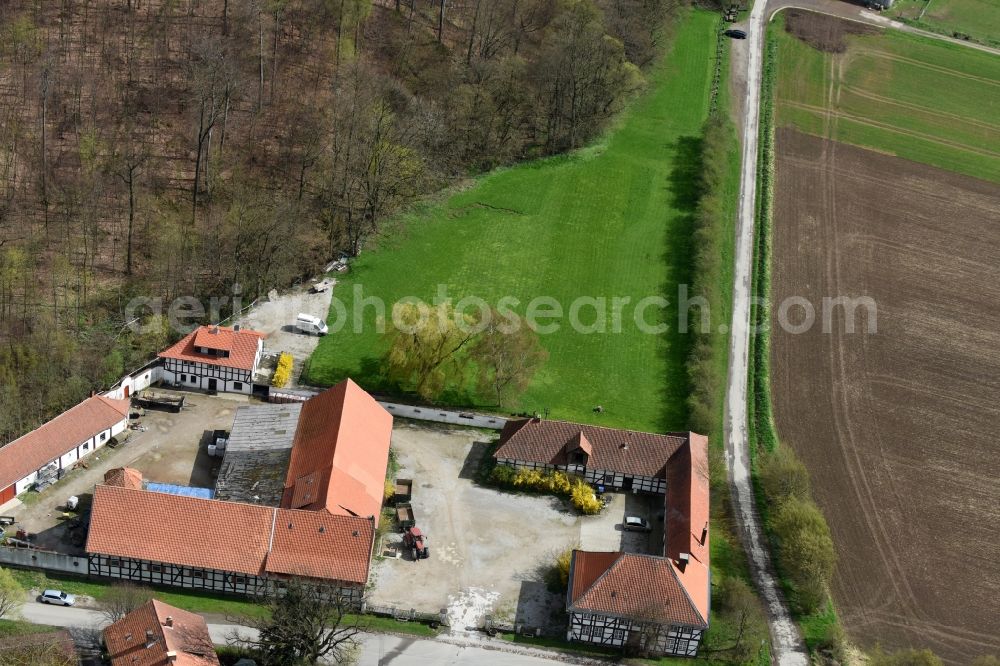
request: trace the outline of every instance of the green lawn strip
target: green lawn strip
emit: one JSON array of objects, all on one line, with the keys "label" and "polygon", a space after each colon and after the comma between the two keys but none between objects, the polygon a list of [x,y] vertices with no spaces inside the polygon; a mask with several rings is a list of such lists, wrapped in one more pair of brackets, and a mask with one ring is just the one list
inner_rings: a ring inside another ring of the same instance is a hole
[{"label": "green lawn strip", "polygon": [[849,38],[848,55],[842,56],[818,51],[783,30],[784,20],[780,14],[774,21],[778,54],[777,59],[778,121],[780,126],[790,125],[810,134],[825,135],[825,110],[832,58],[848,58],[836,110],[849,115],[837,119],[835,139],[981,179],[1000,182],[1000,153],[996,148],[995,108],[1000,107],[1000,59],[990,54],[897,31]]},{"label": "green lawn strip", "polygon": [[[584,334],[573,331],[565,318],[558,333],[540,336],[551,356],[514,409],[532,411],[550,410],[551,417],[651,430],[683,429],[687,421],[685,364],[690,341],[677,331],[677,286],[690,278],[691,226],[690,166],[707,112],[718,14],[695,10],[680,21],[672,33],[670,53],[648,75],[648,88],[598,144],[572,154],[494,171],[477,179],[470,187],[421,206],[396,225],[397,233],[354,262],[334,292],[352,314],[356,286],[390,304],[407,295],[431,301],[441,283],[454,301],[472,294],[494,304],[505,295],[521,301],[514,309],[523,315],[533,297],[553,297],[566,313],[577,297],[604,297],[609,306],[603,318],[609,332]],[[318,384],[330,384],[351,375],[369,389],[394,392],[378,363],[386,347],[375,330],[376,310],[370,306],[364,312],[362,333],[346,328],[323,338],[309,363],[308,381]],[[613,333],[610,298],[640,299],[658,294],[671,300],[664,316],[671,329],[661,336],[638,332],[632,322],[633,309],[626,307],[621,333]],[[467,382],[452,387],[442,401],[452,404],[479,405]],[[585,324],[596,320],[593,307],[583,307],[579,317]],[[328,321],[334,326],[338,316],[334,308]],[[597,404],[605,408],[601,415],[592,410]]]},{"label": "green lawn strip", "polygon": [[61,628],[42,624],[36,624],[21,620],[7,619],[0,619],[0,637],[8,637],[44,633],[61,630]]},{"label": "green lawn strip", "polygon": [[[776,99],[780,99],[774,84],[783,81],[779,71],[788,52],[781,49],[782,39],[789,36],[784,32],[783,20],[779,14],[774,26],[767,30],[761,101],[757,207],[751,314],[751,333],[748,367],[748,441],[757,507],[766,530],[769,524],[769,507],[757,477],[761,454],[773,451],[780,443],[773,416],[770,381],[770,325],[771,237],[774,185]],[[793,613],[793,617],[799,626],[808,649],[813,650],[827,636],[831,626],[840,623],[833,604],[830,600],[824,609],[812,614]],[[787,597],[791,589],[775,557],[776,573]]]},{"label": "green lawn strip", "polygon": [[[179,591],[173,588],[164,588],[152,586],[153,596],[164,603],[199,614],[211,616],[217,621],[247,617],[261,618],[267,615],[266,609],[245,599],[217,596],[217,593],[201,593],[193,591]],[[89,596],[100,602],[114,583],[82,579],[69,576],[48,575],[42,572],[30,570],[11,569],[14,576],[25,589],[33,588],[39,590],[52,588],[61,590],[80,596]],[[423,622],[403,621],[381,616],[352,614],[345,617],[346,622],[359,621],[367,632],[398,633],[432,638],[439,632]]]},{"label": "green lawn strip", "polygon": [[[148,586],[158,600],[182,609],[201,614],[220,616],[245,616],[260,617],[267,612],[257,605],[241,598],[220,596],[216,593],[192,591],[179,591],[175,588]],[[42,571],[17,569],[11,568],[12,574],[25,589],[58,589],[75,595],[92,597],[98,603],[105,597],[113,582],[82,578],[66,575],[48,574]]]}]

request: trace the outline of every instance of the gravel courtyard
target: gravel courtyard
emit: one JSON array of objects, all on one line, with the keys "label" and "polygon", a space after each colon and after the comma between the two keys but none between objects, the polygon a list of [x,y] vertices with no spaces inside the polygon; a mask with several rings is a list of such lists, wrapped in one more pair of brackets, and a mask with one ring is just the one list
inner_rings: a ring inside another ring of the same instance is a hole
[{"label": "gravel courtyard", "polygon": [[[475,484],[475,473],[488,446],[497,434],[469,429],[422,426],[408,422],[396,424],[391,441],[401,467],[397,476],[414,480],[412,503],[417,524],[428,536],[429,559],[415,562],[407,558],[378,560],[373,570],[370,603],[428,612],[447,610],[452,630],[462,632],[479,626],[487,613],[499,619],[557,630],[563,626],[564,596],[548,591],[544,578],[560,552],[572,547],[612,550],[644,550],[662,539],[662,531],[649,534],[622,533],[620,522],[626,511],[650,518],[655,526],[657,518],[645,499],[615,495],[610,507],[598,517],[579,517],[556,498],[502,492]],[[385,544],[401,541],[400,533],[388,533]]]}]

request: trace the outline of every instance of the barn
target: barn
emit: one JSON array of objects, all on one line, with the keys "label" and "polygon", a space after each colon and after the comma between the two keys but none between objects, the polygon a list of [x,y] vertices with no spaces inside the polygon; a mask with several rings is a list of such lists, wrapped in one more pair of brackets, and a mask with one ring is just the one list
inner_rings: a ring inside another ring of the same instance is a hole
[{"label": "barn", "polygon": [[35,484],[58,480],[77,461],[91,454],[127,428],[130,404],[128,400],[118,400],[96,395],[82,402],[31,432],[8,444],[0,450],[0,505],[8,502]]},{"label": "barn", "polygon": [[247,405],[237,412],[213,499],[156,492],[130,469],[109,474],[95,490],[87,546],[90,574],[104,577],[121,578],[146,584],[169,585],[227,593],[252,595],[279,585],[291,575],[336,586],[342,595],[360,603],[367,583],[370,560],[383,497],[393,417],[352,380],[346,380],[301,404]]},{"label": "barn", "polygon": [[238,327],[201,326],[158,355],[162,363],[160,378],[165,383],[180,387],[215,391],[251,394],[253,390],[253,378],[262,358],[264,334]]}]

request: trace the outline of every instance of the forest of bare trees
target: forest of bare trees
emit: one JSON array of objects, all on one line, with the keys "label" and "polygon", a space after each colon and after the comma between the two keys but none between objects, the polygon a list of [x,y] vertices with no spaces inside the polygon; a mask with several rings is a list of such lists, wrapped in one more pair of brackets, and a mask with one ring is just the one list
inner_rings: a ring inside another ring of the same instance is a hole
[{"label": "forest of bare trees", "polygon": [[671,14],[680,10],[680,0],[129,0],[8,0],[0,4],[0,441],[8,441],[149,358],[171,335],[159,325],[137,334],[125,325],[124,304],[137,295],[166,299],[231,294],[233,284],[241,285],[245,301],[308,276],[339,251],[358,254],[380,233],[387,218],[416,197],[497,165],[573,149],[592,138],[642,84],[642,69],[660,53]]}]

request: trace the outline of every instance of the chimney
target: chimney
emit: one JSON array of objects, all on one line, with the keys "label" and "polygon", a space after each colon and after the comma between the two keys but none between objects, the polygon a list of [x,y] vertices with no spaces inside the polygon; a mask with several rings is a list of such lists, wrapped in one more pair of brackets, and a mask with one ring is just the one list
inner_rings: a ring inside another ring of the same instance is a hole
[{"label": "chimney", "polygon": [[146,630],[146,637],[145,648],[149,649],[157,642],[154,636],[154,632],[151,630]]},{"label": "chimney", "polygon": [[678,557],[677,565],[680,572],[683,573],[689,561],[690,557],[689,553],[681,553]]},{"label": "chimney", "polygon": [[172,663],[176,661],[177,657],[177,652],[172,650],[166,653],[166,657],[168,662]]},{"label": "chimney", "polygon": [[708,522],[706,522],[703,528],[701,535],[700,541],[700,545],[704,546],[706,542],[708,531]]},{"label": "chimney", "polygon": [[629,447],[628,441],[624,441],[619,447],[621,451],[627,451]]},{"label": "chimney", "polygon": [[167,627],[173,627],[173,617],[168,615],[165,619],[164,625]]},{"label": "chimney", "polygon": [[219,327],[216,325],[214,325],[210,330],[211,333],[214,334],[218,334],[219,332]]},{"label": "chimney", "polygon": [[233,331],[235,332],[239,332],[241,329],[241,325],[237,323],[233,325]]}]

